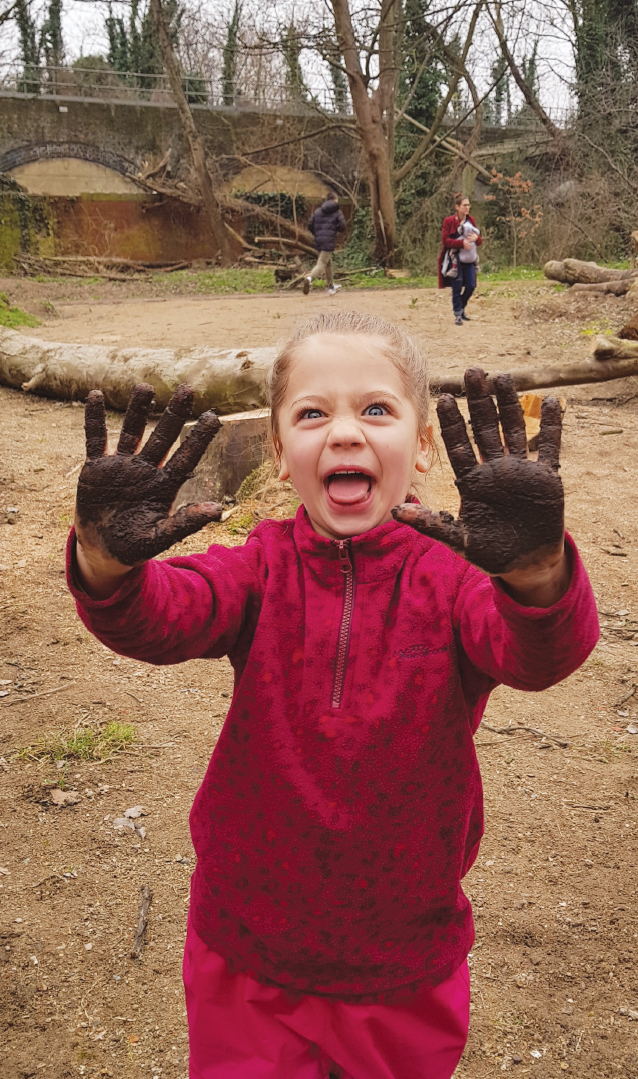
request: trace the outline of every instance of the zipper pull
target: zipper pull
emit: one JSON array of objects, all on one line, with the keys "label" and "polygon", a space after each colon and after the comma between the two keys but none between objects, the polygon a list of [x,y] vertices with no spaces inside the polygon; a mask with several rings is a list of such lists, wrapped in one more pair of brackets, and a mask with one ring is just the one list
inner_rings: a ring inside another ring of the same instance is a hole
[{"label": "zipper pull", "polygon": [[339,567],[341,572],[345,575],[352,573],[353,568],[349,553],[350,549],[350,539],[337,541],[339,560]]}]

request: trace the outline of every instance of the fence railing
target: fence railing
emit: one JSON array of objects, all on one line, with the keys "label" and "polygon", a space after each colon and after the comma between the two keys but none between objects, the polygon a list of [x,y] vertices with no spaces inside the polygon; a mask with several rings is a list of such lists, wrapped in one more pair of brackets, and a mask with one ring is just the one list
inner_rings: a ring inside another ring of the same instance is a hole
[{"label": "fence railing", "polygon": [[[108,66],[38,67],[26,68],[18,64],[0,64],[0,94],[17,94],[45,98],[50,97],[99,101],[117,101],[146,105],[172,105],[173,97],[167,77],[163,75],[112,71]],[[199,74],[183,74],[182,83],[188,100],[193,106],[214,109],[228,107],[240,109],[297,114],[321,112],[352,117],[352,105],[347,91],[325,87],[316,89],[296,88],[266,80],[250,92],[232,87],[223,88]],[[528,105],[517,110],[488,117],[489,126],[535,128],[540,124]],[[570,108],[558,107],[545,110],[557,125],[565,127],[572,115]],[[448,122],[452,124],[470,108],[469,104],[457,102],[448,112]]]},{"label": "fence railing", "polygon": [[[116,101],[152,105],[173,104],[173,96],[166,75],[114,71],[105,67],[38,67],[26,68],[13,64],[0,64],[0,93],[25,95],[39,97],[57,97],[98,101]],[[266,82],[249,93],[230,87],[222,89],[199,74],[182,74],[182,83],[188,100],[191,105],[213,109],[227,107],[296,113],[319,111],[351,115],[351,104],[347,94],[326,88],[310,91]]]}]

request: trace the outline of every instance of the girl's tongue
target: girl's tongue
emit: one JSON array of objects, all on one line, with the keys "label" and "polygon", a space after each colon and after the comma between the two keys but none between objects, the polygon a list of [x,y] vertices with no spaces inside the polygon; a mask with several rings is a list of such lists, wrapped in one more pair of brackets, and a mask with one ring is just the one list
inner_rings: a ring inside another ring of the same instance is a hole
[{"label": "girl's tongue", "polygon": [[346,473],[342,474],[333,474],[329,476],[327,485],[329,494],[332,500],[339,504],[352,504],[364,501],[368,496],[371,485],[371,480],[369,476],[363,473]]}]

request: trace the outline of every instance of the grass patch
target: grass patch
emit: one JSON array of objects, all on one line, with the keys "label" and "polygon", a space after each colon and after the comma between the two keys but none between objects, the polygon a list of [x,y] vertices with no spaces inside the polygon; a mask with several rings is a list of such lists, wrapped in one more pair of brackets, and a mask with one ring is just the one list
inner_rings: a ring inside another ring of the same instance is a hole
[{"label": "grass patch", "polygon": [[37,327],[40,323],[38,319],[17,307],[11,306],[9,299],[4,293],[0,293],[0,326],[13,329],[19,326]]},{"label": "grass patch", "polygon": [[585,336],[612,335],[613,331],[611,324],[607,318],[603,318],[599,320],[594,319],[588,323],[581,329],[580,333]]},{"label": "grass patch", "polygon": [[274,271],[267,269],[227,268],[229,269],[212,269],[196,273],[188,270],[178,271],[170,275],[158,273],[154,275],[154,281],[173,287],[177,285],[194,286],[196,292],[204,294],[265,293],[273,292],[275,288]]},{"label": "grass patch", "polygon": [[546,281],[542,268],[531,266],[520,266],[518,267],[507,267],[479,273],[479,282],[492,283],[520,281]]},{"label": "grass patch", "polygon": [[72,733],[62,731],[51,733],[35,743],[20,750],[17,754],[17,759],[35,759],[42,763],[71,759],[86,761],[93,760],[103,763],[117,753],[129,747],[136,741],[137,733],[135,727],[129,723],[111,722],[96,730],[86,727]]}]

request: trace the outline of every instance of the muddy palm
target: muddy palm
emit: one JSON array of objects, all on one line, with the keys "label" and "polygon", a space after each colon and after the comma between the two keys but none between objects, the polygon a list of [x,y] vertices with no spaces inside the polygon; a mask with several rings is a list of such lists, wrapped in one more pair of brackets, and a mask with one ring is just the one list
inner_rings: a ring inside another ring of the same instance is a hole
[{"label": "muddy palm", "polygon": [[92,390],[86,401],[85,423],[87,460],[79,476],[76,509],[76,528],[81,545],[97,549],[126,566],[136,566],[221,517],[222,507],[215,503],[187,504],[171,515],[170,509],[182,484],[189,478],[206,449],[221,427],[218,417],[212,410],[202,415],[191,433],[170,459],[166,459],[184,424],[191,417],[194,392],[187,384],[178,387],[146,444],[140,449],[154,395],[153,387],[139,383],[131,396],[115,454],[108,454],[105,406],[102,391]]},{"label": "muddy palm", "polygon": [[511,375],[496,375],[494,385],[498,409],[487,389],[485,372],[478,368],[470,368],[465,375],[468,405],[474,438],[482,461],[477,461],[463,417],[453,396],[442,394],[437,405],[442,437],[455,475],[461,501],[458,519],[445,511],[437,512],[412,504],[397,507],[393,512],[396,519],[443,543],[489,574],[499,575],[530,566],[562,550],[564,531],[564,500],[562,483],[558,474],[562,419],[559,401],[551,397],[545,398],[542,406],[538,461],[528,460],[524,418]]}]

